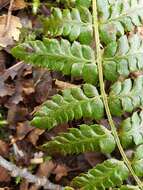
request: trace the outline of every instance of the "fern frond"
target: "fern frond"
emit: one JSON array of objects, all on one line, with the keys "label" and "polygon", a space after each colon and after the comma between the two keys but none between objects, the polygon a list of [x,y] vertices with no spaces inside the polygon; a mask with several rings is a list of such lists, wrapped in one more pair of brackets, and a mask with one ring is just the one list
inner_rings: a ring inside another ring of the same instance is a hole
[{"label": "fern frond", "polygon": [[76,153],[77,154],[92,151],[100,151],[103,153],[111,153],[115,148],[115,142],[114,138],[111,133],[111,132],[101,125],[92,125],[90,126],[86,125],[82,125],[81,124],[80,129],[75,128],[71,128],[69,132],[68,133],[64,133],[59,136],[56,137],[51,141],[45,144],[44,146],[48,152],[52,153],[53,151],[56,152],[60,152],[65,155],[68,154],[72,154]]},{"label": "fern frond", "polygon": [[143,105],[143,76],[140,76],[133,80],[129,79],[127,79],[123,82],[119,81],[117,82],[112,85],[111,90],[109,94],[109,105],[112,115],[119,116],[126,112],[131,112],[136,108],[138,108]]},{"label": "fern frond", "polygon": [[45,39],[42,41],[32,41],[21,44],[17,46],[12,49],[12,54],[19,59],[32,64],[36,66],[39,66],[48,68],[52,70],[59,71],[66,75],[71,75],[75,77],[82,77],[86,82],[91,83],[95,83],[98,79],[98,75],[97,66],[95,62],[95,59],[94,52],[89,46],[85,45],[81,45],[80,43],[76,42],[75,42],[71,45],[67,40],[63,40],[59,41],[55,39]]},{"label": "fern frond", "polygon": [[85,190],[104,190],[107,188],[112,187],[116,187],[122,185],[124,180],[128,178],[129,173],[127,168],[124,163],[124,162],[116,160],[117,159],[110,159],[100,164],[97,164],[96,167],[90,170],[89,170],[87,174],[83,174],[80,176],[73,179],[73,186]]},{"label": "fern frond", "polygon": [[138,145],[143,143],[143,111],[139,112],[138,114],[138,112],[132,113],[134,114],[130,117],[124,120],[121,124],[119,130],[119,134],[121,142],[123,146],[124,147],[126,148],[133,144]]},{"label": "fern frond", "polygon": [[135,150],[134,157],[132,162],[132,166],[134,170],[138,176],[143,177],[143,145],[139,145],[141,146],[137,147],[136,152]]},{"label": "fern frond", "polygon": [[32,121],[31,124],[37,127],[50,129],[59,124],[70,121],[74,119],[78,119],[83,118],[81,117],[88,118],[99,119],[103,117],[104,113],[104,107],[97,90],[96,87],[93,86],[89,84],[85,84],[84,83],[83,88],[84,89],[78,88],[67,89],[63,91],[62,95],[56,95],[52,97],[52,100],[49,100],[42,105],[40,109],[36,112],[35,116]]},{"label": "fern frond", "polygon": [[70,6],[74,5],[75,6],[83,6],[89,8],[91,4],[91,0],[57,0],[58,4],[59,2],[67,5]]},{"label": "fern frond", "polygon": [[117,80],[119,76],[123,76],[126,77],[132,72],[139,71],[143,71],[143,61],[142,63],[143,55],[143,41],[141,37],[138,35],[136,34],[128,38],[127,37],[126,35],[122,36],[116,43],[116,41],[109,43],[105,49],[104,58],[103,57],[104,70],[104,74],[107,80],[111,80],[113,81]]},{"label": "fern frond", "polygon": [[92,17],[90,11],[85,7],[81,7],[77,8],[72,8],[71,10],[67,9],[62,10],[62,11],[58,8],[53,8],[52,11],[51,15],[49,18],[45,19],[42,20],[45,33],[53,37],[61,36],[68,37],[70,41],[73,41],[78,39],[81,43],[86,44],[90,44],[92,40],[93,33],[92,24]]},{"label": "fern frond", "polygon": [[132,31],[136,26],[140,26],[142,25],[143,11],[143,2],[139,0],[114,0],[110,1],[106,0],[97,0],[98,4],[99,22],[100,36],[102,41],[107,44],[108,43],[112,41],[116,41],[116,37],[119,36],[124,35],[126,31],[127,32]]}]

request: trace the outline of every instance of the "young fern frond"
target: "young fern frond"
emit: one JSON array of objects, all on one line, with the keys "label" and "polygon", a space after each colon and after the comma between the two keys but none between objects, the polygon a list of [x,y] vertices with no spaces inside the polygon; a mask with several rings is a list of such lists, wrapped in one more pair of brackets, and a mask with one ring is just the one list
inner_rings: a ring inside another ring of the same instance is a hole
[{"label": "young fern frond", "polygon": [[97,82],[98,78],[98,73],[97,68],[94,52],[90,47],[91,46],[83,45],[79,44],[81,43],[75,42],[71,45],[67,40],[63,40],[59,41],[55,39],[45,39],[42,41],[32,41],[21,44],[16,47],[12,49],[12,54],[18,58],[23,60],[36,66],[39,66],[48,68],[52,70],[59,71],[66,75],[70,75],[74,77],[82,77],[86,82],[95,84]]},{"label": "young fern frond", "polygon": [[83,84],[83,89],[79,88],[75,88],[64,90],[61,95],[56,95],[52,97],[52,100],[49,100],[42,105],[40,109],[36,112],[31,124],[37,127],[50,129],[54,127],[59,124],[66,122],[71,121],[74,119],[79,119],[83,117],[85,118],[100,119],[104,116],[104,107],[97,90],[96,87],[93,86],[89,84]]},{"label": "young fern frond", "polygon": [[59,152],[65,155],[68,154],[72,154],[76,153],[77,154],[92,151],[99,151],[103,153],[111,153],[115,148],[115,142],[114,138],[111,133],[111,132],[101,125],[93,125],[89,126],[84,124],[80,126],[80,129],[75,128],[71,128],[69,132],[68,133],[64,133],[59,136],[56,137],[51,141],[45,144],[44,147],[45,147],[51,155],[53,151],[55,152]]},{"label": "young fern frond", "polygon": [[129,79],[127,79],[122,82],[119,81],[112,85],[111,90],[109,94],[109,106],[112,114],[116,116],[121,116],[123,113],[128,112],[130,113],[131,112],[136,108],[138,108],[142,106],[143,104],[143,76],[140,76],[133,80]]},{"label": "young fern frond", "polygon": [[143,55],[143,42],[142,37],[136,34],[135,34],[132,36],[127,38],[127,36],[125,35],[121,37],[118,41],[116,41],[109,43],[105,49],[105,51],[103,57],[104,75],[107,80],[111,80],[113,81],[117,80],[119,76],[128,77],[131,72],[142,71],[143,71],[143,61],[142,63]]},{"label": "young fern frond", "polygon": [[81,176],[74,178],[72,183],[74,187],[76,187],[85,190],[106,190],[107,188],[120,186],[124,183],[122,182],[127,179],[129,174],[129,172],[127,168],[124,163],[124,162],[116,160],[117,159],[109,159],[100,164],[97,164],[96,167],[90,170],[89,170],[87,174],[82,174]]},{"label": "young fern frond", "polygon": [[77,7],[79,8],[65,9],[61,11],[59,8],[53,8],[52,11],[50,18],[44,19],[43,20],[43,25],[45,33],[46,34],[50,35],[51,37],[55,37],[59,36],[68,37],[70,41],[74,41],[78,39],[82,44],[90,44],[92,41],[93,34],[92,21],[92,16],[89,10],[85,7]]},{"label": "young fern frond", "polygon": [[114,0],[110,1],[106,0],[97,0],[97,4],[99,16],[99,25],[100,35],[101,41],[107,44],[108,43],[112,41],[116,41],[117,37],[120,36],[124,35],[126,31],[127,32],[132,31],[136,26],[140,26],[142,25],[143,9],[143,2],[140,0],[125,0],[127,1],[121,0]]},{"label": "young fern frond", "polygon": [[123,147],[127,148],[134,144],[136,145],[143,144],[143,111],[139,111],[141,112],[134,112],[132,116],[124,120],[121,124],[119,128],[119,134],[121,142],[123,146]]}]

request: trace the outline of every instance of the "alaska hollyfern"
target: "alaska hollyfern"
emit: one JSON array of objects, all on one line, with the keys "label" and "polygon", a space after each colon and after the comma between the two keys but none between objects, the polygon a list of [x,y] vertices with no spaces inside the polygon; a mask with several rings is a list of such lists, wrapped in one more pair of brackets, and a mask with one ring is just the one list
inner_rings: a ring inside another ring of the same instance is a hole
[{"label": "alaska hollyfern", "polygon": [[[142,109],[143,105],[143,37],[137,32],[137,28],[143,24],[143,0],[137,0],[57,0],[56,3],[60,6],[51,8],[51,15],[47,18],[42,18],[43,32],[43,40],[28,41],[13,48],[11,53],[17,58],[38,67],[42,67],[50,70],[58,72],[66,76],[70,76],[74,79],[81,79],[81,85],[73,88],[68,88],[57,94],[42,104],[34,114],[30,125],[50,130],[60,124],[75,120],[88,119],[92,124],[82,124],[78,127],[72,128],[66,133],[61,133],[50,141],[46,142],[43,146],[51,156],[57,152],[64,155],[85,153],[90,151],[100,152],[111,157],[103,162],[90,169],[87,173],[81,175],[74,178],[70,185],[72,189],[97,190],[104,190],[108,189],[117,190],[138,190],[143,189],[143,184],[140,179],[143,175],[143,113]],[[109,123],[110,129],[101,124],[101,119],[107,118]],[[122,156],[120,160],[116,158],[114,152],[118,150]],[[114,120],[116,116],[121,122],[117,124]],[[128,149],[132,150],[132,155],[127,155]],[[135,180],[131,180],[133,184],[127,184],[131,177]]]}]

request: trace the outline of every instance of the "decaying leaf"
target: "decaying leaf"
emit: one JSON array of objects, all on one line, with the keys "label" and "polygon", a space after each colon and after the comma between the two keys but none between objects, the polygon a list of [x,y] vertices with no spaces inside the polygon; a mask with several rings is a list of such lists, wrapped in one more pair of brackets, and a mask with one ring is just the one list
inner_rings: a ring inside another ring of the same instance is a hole
[{"label": "decaying leaf", "polygon": [[15,16],[11,16],[11,19],[8,31],[5,32],[5,26],[7,22],[7,15],[4,15],[0,16],[0,46],[3,47],[8,47],[6,46],[11,45],[15,42],[13,41],[18,41],[19,39],[20,32],[20,28],[22,28],[22,25],[19,18]]},{"label": "decaying leaf", "polygon": [[68,169],[66,165],[63,164],[59,165],[61,164],[57,165],[57,166],[53,172],[52,173],[56,175],[55,179],[56,181],[60,181],[62,177],[69,175],[68,174],[69,169]]},{"label": "decaying leaf", "polygon": [[9,182],[11,178],[9,172],[7,170],[0,166],[0,182]]},{"label": "decaying leaf", "polygon": [[15,0],[12,7],[13,10],[17,10],[22,9],[26,7],[26,2],[23,0]]},{"label": "decaying leaf", "polygon": [[28,140],[35,146],[39,138],[39,136],[43,134],[45,130],[42,130],[37,128],[32,131],[31,132],[28,136]]}]

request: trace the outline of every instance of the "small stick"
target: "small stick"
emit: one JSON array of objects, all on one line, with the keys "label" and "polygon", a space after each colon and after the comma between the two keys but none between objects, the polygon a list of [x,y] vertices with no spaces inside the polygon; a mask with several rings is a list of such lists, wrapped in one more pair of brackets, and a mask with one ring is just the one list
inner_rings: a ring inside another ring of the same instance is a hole
[{"label": "small stick", "polygon": [[29,172],[28,172],[26,168],[22,169],[18,167],[12,163],[8,161],[1,156],[0,157],[0,166],[1,166],[10,172],[13,177],[18,177],[18,176],[25,179],[30,183],[34,183],[36,185],[40,187],[43,187],[44,189],[57,190],[64,190],[64,186],[63,188],[62,186],[51,183],[46,177],[37,177],[37,176],[32,174]]}]

